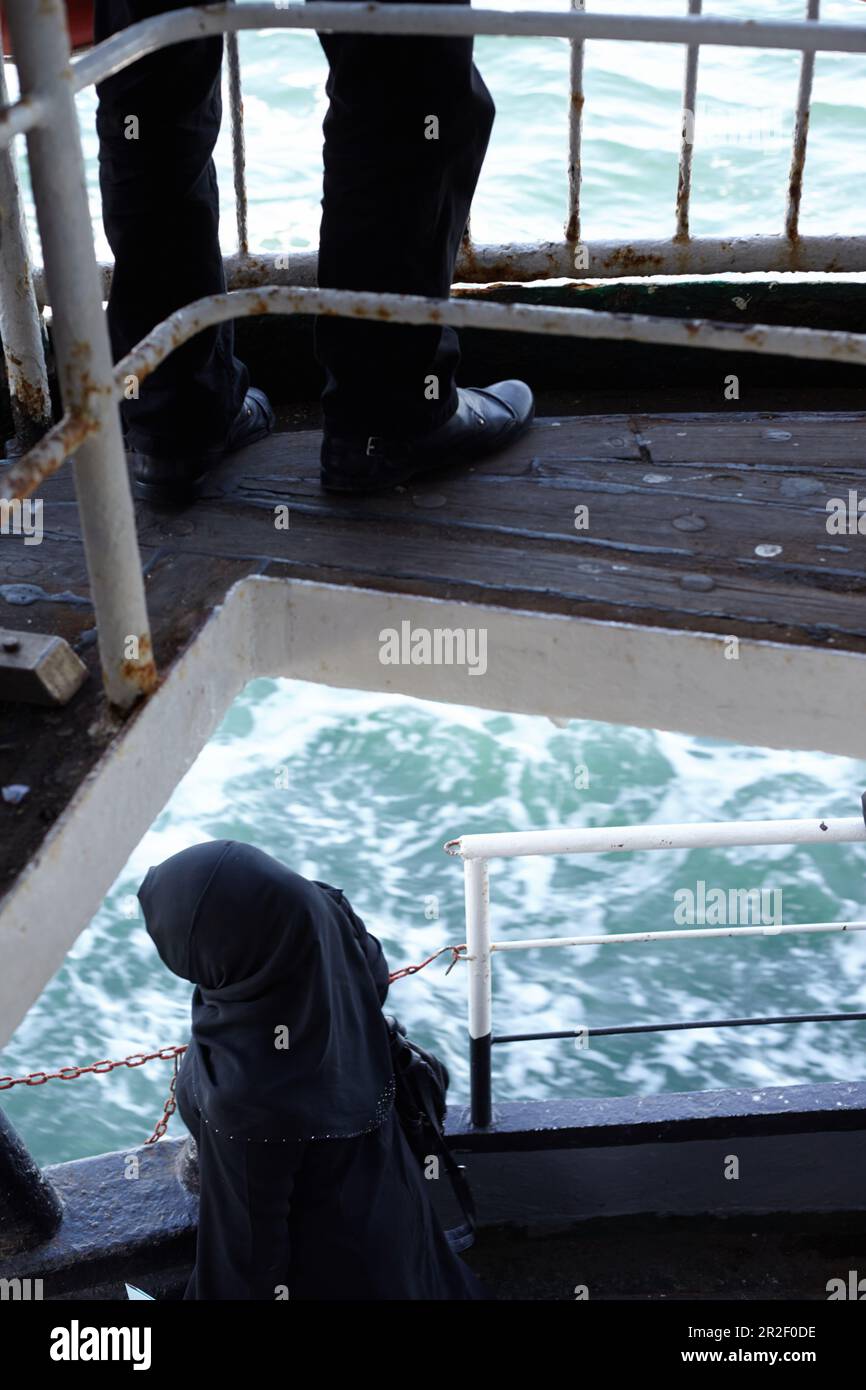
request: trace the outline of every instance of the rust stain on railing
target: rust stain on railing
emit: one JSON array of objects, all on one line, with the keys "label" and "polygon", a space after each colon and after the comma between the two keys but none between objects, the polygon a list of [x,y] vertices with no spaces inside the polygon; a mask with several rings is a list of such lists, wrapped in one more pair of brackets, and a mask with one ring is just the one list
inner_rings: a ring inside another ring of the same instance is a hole
[{"label": "rust stain on railing", "polygon": [[[796,245],[799,235],[799,223],[811,108],[812,87],[814,74],[815,55],[806,51],[802,53],[792,153],[788,184],[788,192],[785,221],[785,232],[792,244],[792,256],[796,268]],[[820,0],[807,0],[806,19],[813,22],[819,20]]]},{"label": "rust stain on railing", "polygon": [[601,269],[613,271],[627,275],[641,274],[661,269],[664,264],[664,258],[659,254],[652,254],[639,253],[630,245],[626,245],[617,249],[601,262]]},{"label": "rust stain on railing", "polygon": [[127,658],[120,663],[119,672],[122,681],[127,685],[138,690],[143,695],[151,694],[159,685],[159,678],[153,654],[151,638],[147,632],[137,637],[139,657],[135,659]]},{"label": "rust stain on railing", "polygon": [[22,500],[29,496],[44,480],[56,472],[73,452],[99,428],[98,422],[89,417],[69,415],[65,416],[55,425],[23,456],[0,473],[0,500]]}]

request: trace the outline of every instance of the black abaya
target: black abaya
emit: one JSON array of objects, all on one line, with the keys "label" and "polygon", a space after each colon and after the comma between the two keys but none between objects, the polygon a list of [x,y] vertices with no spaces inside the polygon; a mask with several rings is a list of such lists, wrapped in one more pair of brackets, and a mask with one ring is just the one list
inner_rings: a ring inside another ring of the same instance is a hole
[{"label": "black abaya", "polygon": [[428,1185],[403,1135],[393,1104],[393,1073],[381,1005],[387,993],[387,964],[380,948],[339,890],[305,880],[251,846],[220,840],[182,852],[149,872],[140,891],[148,931],[168,967],[194,983],[191,1044],[179,1071],[178,1107],[199,1148],[200,1204],[196,1265],[185,1296],[192,1299],[395,1300],[473,1299],[483,1297],[478,1281],[450,1249],[431,1204]]},{"label": "black abaya", "polygon": [[201,1123],[181,1074],[178,1089],[181,1114],[199,1144],[201,1192],[196,1266],[186,1292],[187,1299],[277,1299],[334,1301],[467,1299],[481,1296],[472,1274],[449,1248],[430,1203],[419,1164],[408,1147],[393,1108],[379,1128],[357,1138],[274,1145],[221,1139]]}]

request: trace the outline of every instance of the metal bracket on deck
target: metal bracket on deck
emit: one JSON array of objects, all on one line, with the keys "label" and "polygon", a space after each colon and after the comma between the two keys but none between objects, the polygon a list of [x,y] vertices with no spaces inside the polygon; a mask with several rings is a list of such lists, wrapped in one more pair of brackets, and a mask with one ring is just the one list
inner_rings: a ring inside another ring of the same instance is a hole
[{"label": "metal bracket on deck", "polygon": [[87,668],[65,640],[55,635],[31,632],[23,632],[0,628],[0,700],[32,703],[44,705],[64,705],[77,693],[87,676]]}]

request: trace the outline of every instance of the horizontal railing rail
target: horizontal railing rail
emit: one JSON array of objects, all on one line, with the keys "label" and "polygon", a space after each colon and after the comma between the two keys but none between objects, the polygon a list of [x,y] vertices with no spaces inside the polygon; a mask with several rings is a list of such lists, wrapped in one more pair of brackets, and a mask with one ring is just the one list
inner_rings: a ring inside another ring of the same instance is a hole
[{"label": "horizontal railing rail", "polygon": [[491,1041],[494,1046],[520,1042],[642,1035],[652,1033],[766,1026],[783,1026],[804,1023],[866,1022],[866,1010],[831,1013],[805,1013],[786,1015],[767,1015],[744,1018],[708,1018],[658,1022],[515,1034],[492,1035]]},{"label": "horizontal railing rail", "polygon": [[866,796],[863,815],[851,818],[715,822],[579,828],[464,835],[445,844],[446,852],[463,860],[466,922],[466,947],[460,958],[467,962],[468,1026],[470,1053],[470,1112],[473,1125],[487,1128],[493,1121],[492,1046],[508,1042],[611,1035],[703,1027],[863,1020],[864,1013],[808,1014],[752,1019],[689,1020],[672,1024],[649,1024],[528,1034],[493,1035],[492,1027],[493,981],[492,962],[496,953],[530,950],[600,946],[632,946],[652,942],[769,937],[797,934],[827,935],[866,931],[866,921],[732,925],[654,931],[549,937],[530,937],[499,941],[491,940],[489,866],[490,860],[535,856],[728,848],[754,846],[866,843]]},{"label": "horizontal railing rail", "polygon": [[[767,234],[744,237],[693,237],[685,241],[655,238],[637,238],[625,243],[615,239],[585,239],[580,243],[592,268],[575,272],[574,247],[566,242],[547,241],[495,244],[468,242],[458,255],[454,282],[475,285],[506,281],[516,284],[550,279],[612,281],[659,276],[743,275],[790,272],[839,276],[863,273],[866,268],[866,235],[800,235],[793,244],[785,234]],[[278,252],[227,253],[224,260],[228,289],[274,286],[316,287],[318,253],[313,250]],[[36,266],[33,277],[38,305],[50,306],[50,295],[43,271]],[[109,292],[113,267],[105,262],[100,265],[104,298]]]},{"label": "horizontal railing rail", "polygon": [[470,8],[464,5],[382,4],[335,0],[312,0],[307,4],[216,4],[171,12],[133,24],[75,61],[77,89],[118,72],[142,55],[168,44],[226,32],[283,28],[372,34],[549,37],[582,40],[630,41],[796,50],[808,52],[866,52],[866,25],[825,22],[731,19],[692,14],[681,17],[617,14],[594,14],[583,11],[513,11]]},{"label": "horizontal railing rail", "polygon": [[[866,334],[766,325],[739,326],[706,320],[683,320],[588,310],[473,302],[458,299],[437,301],[420,297],[307,288],[267,287],[208,297],[184,307],[164,321],[115,366],[111,389],[114,399],[119,401],[131,376],[141,384],[172,351],[206,328],[238,317],[305,313],[414,324],[429,323],[576,338],[604,339],[762,354],[781,354],[809,360],[831,360],[866,366]],[[86,417],[68,411],[24,457],[0,473],[0,500],[25,497],[62,465],[69,451],[84,442],[95,427]]]}]

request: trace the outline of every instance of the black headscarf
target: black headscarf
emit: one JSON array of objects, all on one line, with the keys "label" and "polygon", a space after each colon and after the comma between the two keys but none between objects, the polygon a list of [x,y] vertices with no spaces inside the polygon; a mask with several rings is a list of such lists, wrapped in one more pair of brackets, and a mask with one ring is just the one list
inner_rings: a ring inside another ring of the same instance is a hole
[{"label": "black headscarf", "polygon": [[[190,1066],[193,1089],[203,1119],[225,1137],[271,1141],[353,1136],[373,1130],[383,1121],[392,1103],[393,1078],[387,1032],[366,947],[373,942],[339,890],[307,880],[251,845],[223,840],[192,847],[150,869],[139,890],[146,926],[164,963],[176,974],[194,983],[191,1044],[183,1066]],[[288,1029],[288,1047],[277,1046]]]}]

